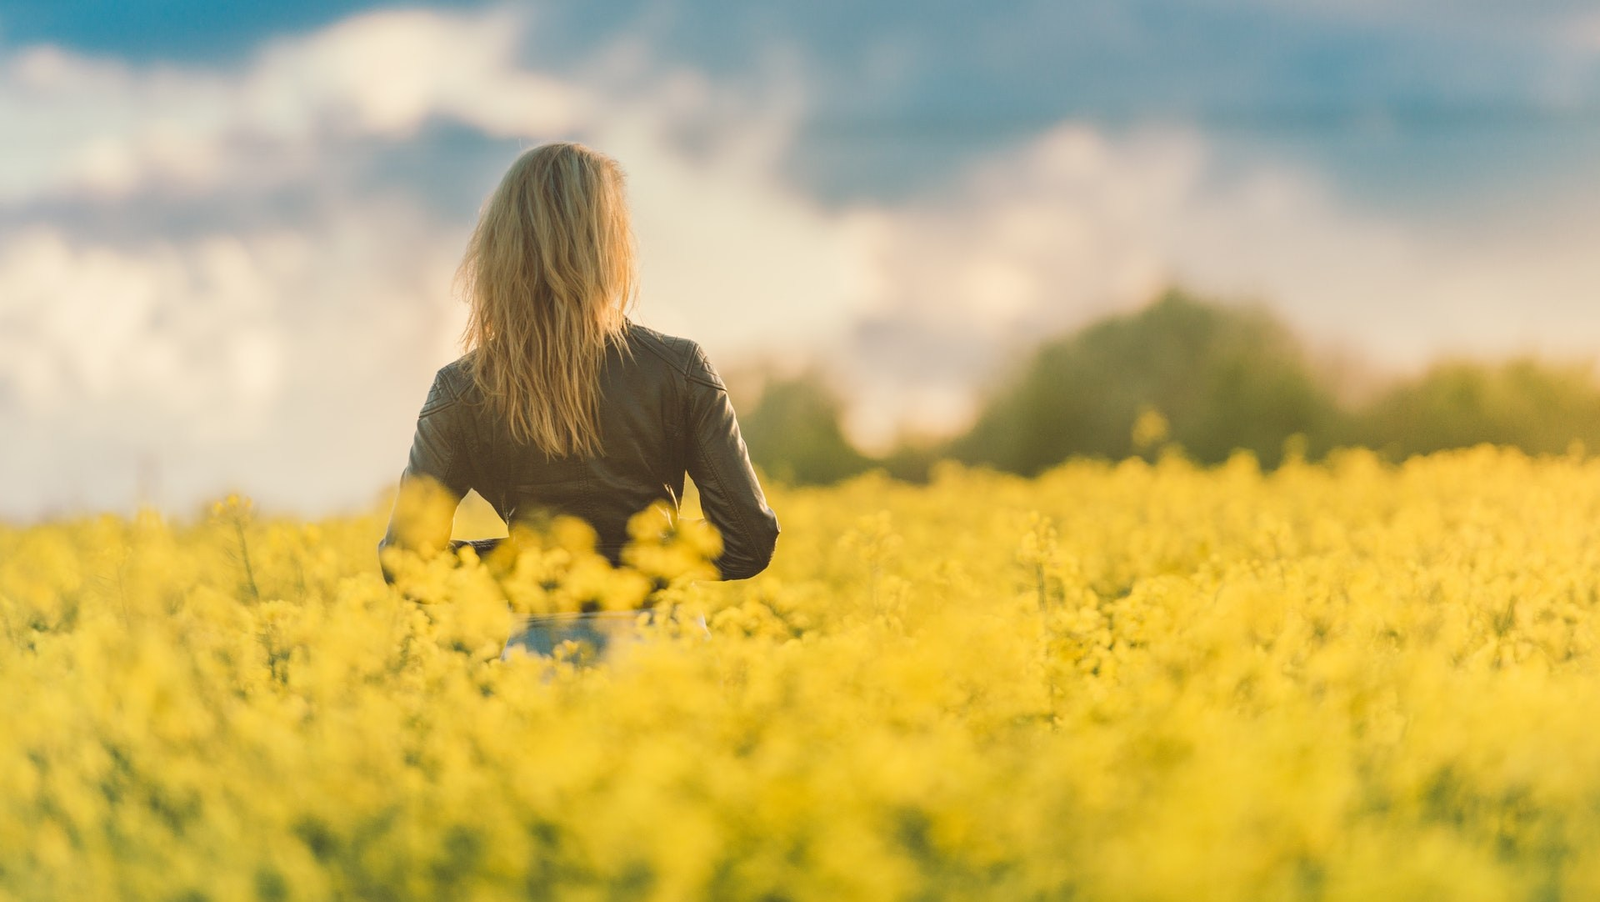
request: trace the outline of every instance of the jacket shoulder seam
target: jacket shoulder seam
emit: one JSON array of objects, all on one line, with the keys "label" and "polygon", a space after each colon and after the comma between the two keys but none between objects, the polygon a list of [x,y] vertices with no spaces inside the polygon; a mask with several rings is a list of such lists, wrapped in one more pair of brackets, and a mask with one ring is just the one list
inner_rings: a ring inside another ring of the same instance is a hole
[{"label": "jacket shoulder seam", "polygon": [[437,372],[428,397],[419,416],[425,416],[449,407],[462,399],[462,388],[459,383],[463,375],[459,360],[440,368]]},{"label": "jacket shoulder seam", "polygon": [[453,397],[458,398],[463,396],[465,387],[471,382],[472,376],[465,357],[448,363],[438,371],[438,376]]},{"label": "jacket shoulder seam", "polygon": [[[694,355],[697,345],[688,339],[669,337],[644,327],[635,326],[633,331],[640,338],[640,342],[656,356],[668,364],[681,376],[692,377],[689,361]],[[681,348],[672,346],[681,343]]]},{"label": "jacket shoulder seam", "polygon": [[692,346],[692,360],[695,365],[690,367],[685,373],[686,377],[695,382],[722,392],[726,392],[726,386],[712,369],[703,349],[696,344]]}]

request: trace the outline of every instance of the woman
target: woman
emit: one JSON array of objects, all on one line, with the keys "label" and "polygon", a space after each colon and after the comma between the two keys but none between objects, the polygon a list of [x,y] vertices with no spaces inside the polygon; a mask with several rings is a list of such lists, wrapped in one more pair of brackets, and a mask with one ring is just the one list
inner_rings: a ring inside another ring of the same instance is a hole
[{"label": "woman", "polygon": [[[515,161],[482,211],[457,275],[470,307],[462,357],[439,370],[423,406],[387,534],[378,547],[407,547],[425,556],[449,548],[453,511],[468,489],[475,489],[513,526],[567,514],[588,521],[598,536],[597,551],[616,565],[627,541],[629,517],[659,501],[675,513],[687,474],[699,489],[702,508],[724,542],[714,565],[723,579],[746,579],[766,568],[780,529],[753,471],[723,382],[696,343],[635,325],[626,316],[636,297],[635,255],[622,171],[612,159],[577,143],[553,143],[530,150]],[[603,652],[607,637],[634,627],[638,612],[595,613],[528,619],[507,644],[546,653],[566,637],[584,638]]]}]

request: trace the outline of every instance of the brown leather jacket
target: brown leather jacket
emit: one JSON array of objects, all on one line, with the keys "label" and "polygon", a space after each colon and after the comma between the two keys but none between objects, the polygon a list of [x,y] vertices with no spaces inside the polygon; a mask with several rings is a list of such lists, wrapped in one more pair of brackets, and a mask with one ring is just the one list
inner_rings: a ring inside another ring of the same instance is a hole
[{"label": "brown leather jacket", "polygon": [[[630,323],[624,337],[631,355],[611,347],[602,369],[600,423],[603,451],[598,457],[548,459],[538,448],[513,441],[504,423],[493,419],[461,358],[439,370],[421,411],[402,485],[429,476],[458,501],[472,488],[485,498],[508,524],[542,522],[552,515],[572,515],[587,521],[598,534],[597,550],[616,565],[627,540],[629,518],[659,499],[676,511],[687,474],[699,490],[702,510],[722,537],[724,550],[714,563],[724,579],[748,578],[766,568],[780,528],[754,473],[722,380],[697,344]],[[397,518],[393,517],[379,550],[397,542]],[[438,524],[448,536],[449,523]]]}]

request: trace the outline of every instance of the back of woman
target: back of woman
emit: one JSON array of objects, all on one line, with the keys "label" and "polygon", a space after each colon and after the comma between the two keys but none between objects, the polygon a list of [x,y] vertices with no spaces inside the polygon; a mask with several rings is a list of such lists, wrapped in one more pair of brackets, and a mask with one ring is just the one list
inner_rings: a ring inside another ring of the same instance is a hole
[{"label": "back of woman", "polygon": [[599,552],[618,563],[632,516],[660,501],[674,517],[687,475],[699,489],[704,513],[723,538],[724,551],[715,563],[723,579],[746,578],[765,569],[780,529],[751,467],[725,387],[698,344],[639,326],[626,317],[636,295],[634,249],[620,170],[614,161],[579,144],[544,145],[526,153],[511,167],[481,214],[458,274],[470,311],[462,357],[440,370],[422,407],[391,523],[379,551],[398,546],[428,556],[448,548],[454,506],[471,489],[486,498],[509,524],[539,524],[556,515],[578,516],[595,528]]}]

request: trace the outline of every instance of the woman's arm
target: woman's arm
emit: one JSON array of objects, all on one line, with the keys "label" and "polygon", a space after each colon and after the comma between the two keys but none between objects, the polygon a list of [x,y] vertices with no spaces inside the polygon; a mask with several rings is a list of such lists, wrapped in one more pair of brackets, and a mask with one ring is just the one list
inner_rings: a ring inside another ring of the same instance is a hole
[{"label": "woman's arm", "polygon": [[407,465],[402,474],[388,528],[378,547],[381,567],[386,581],[393,583],[395,575],[383,561],[385,550],[391,547],[405,548],[428,558],[449,546],[455,509],[470,488],[461,419],[465,408],[452,391],[442,370],[437,376],[420,413]]},{"label": "woman's arm", "polygon": [[722,537],[723,551],[714,563],[723,579],[744,579],[760,573],[770,562],[780,528],[776,516],[768,505],[753,468],[724,384],[702,351],[696,346],[688,371],[688,439],[687,472],[699,491],[703,512]]}]

